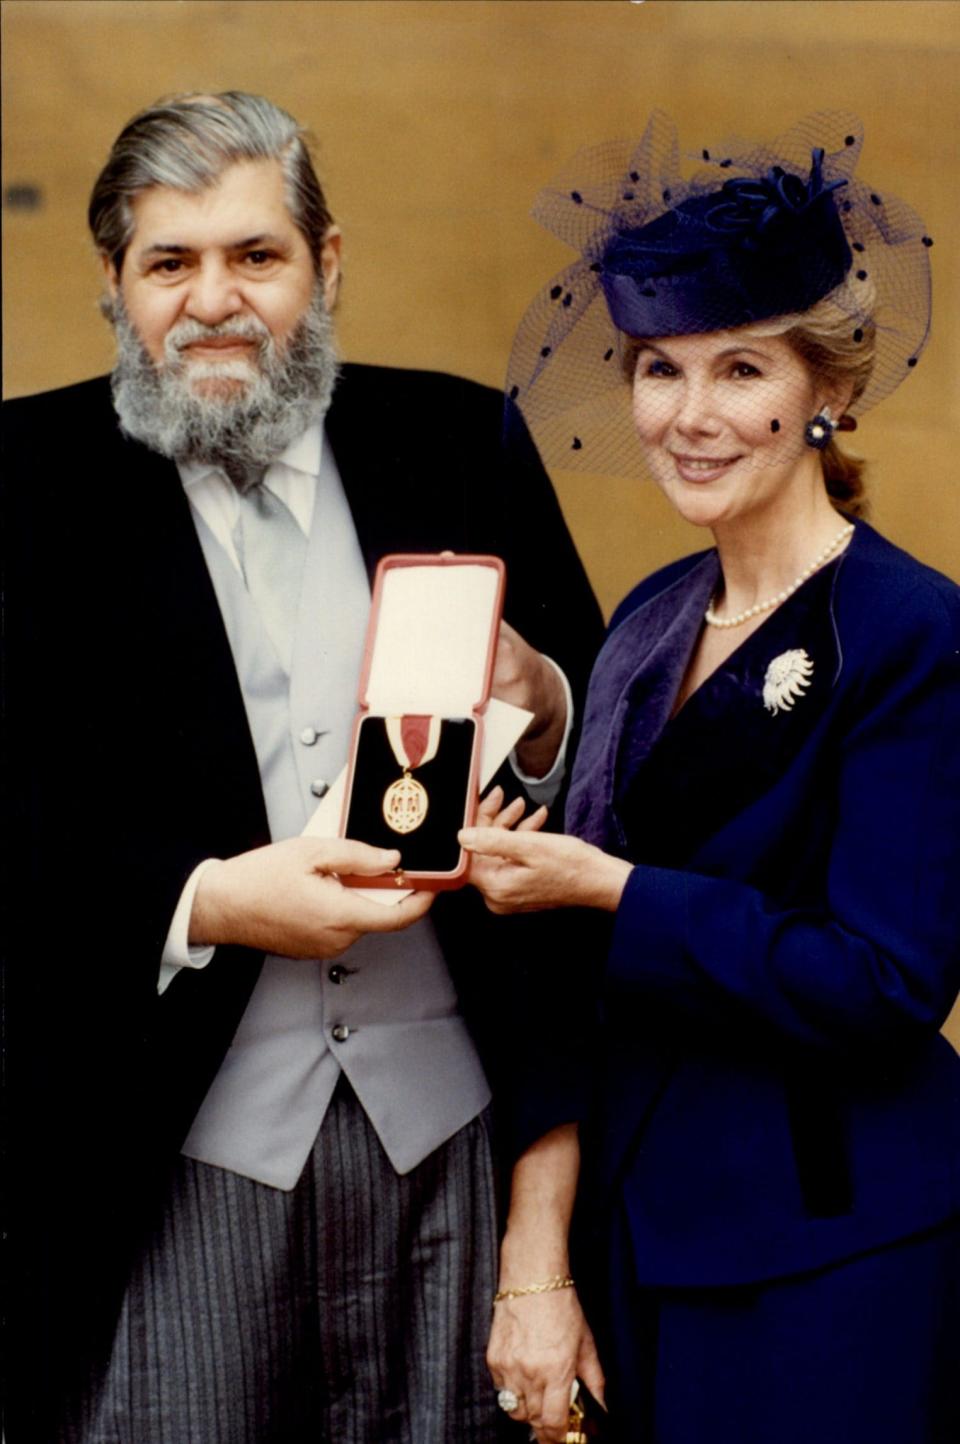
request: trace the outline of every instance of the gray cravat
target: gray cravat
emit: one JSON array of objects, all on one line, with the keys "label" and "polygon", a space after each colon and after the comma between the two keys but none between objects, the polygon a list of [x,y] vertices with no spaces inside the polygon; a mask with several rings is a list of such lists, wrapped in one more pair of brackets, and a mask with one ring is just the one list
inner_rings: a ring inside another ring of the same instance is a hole
[{"label": "gray cravat", "polygon": [[232,537],[245,583],[284,668],[289,675],[307,543],[307,539],[288,507],[262,484],[262,480],[237,491],[239,510]]}]

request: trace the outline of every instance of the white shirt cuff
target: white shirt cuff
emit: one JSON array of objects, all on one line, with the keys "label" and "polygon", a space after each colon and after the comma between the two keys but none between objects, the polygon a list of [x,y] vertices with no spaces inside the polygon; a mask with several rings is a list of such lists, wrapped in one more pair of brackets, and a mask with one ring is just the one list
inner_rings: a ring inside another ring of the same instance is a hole
[{"label": "white shirt cuff", "polygon": [[184,887],[174,913],[162,952],[157,989],[159,994],[163,993],[182,967],[203,968],[209,963],[215,952],[215,945],[190,946],[189,941],[189,926],[195,896],[200,879],[207,870],[217,859],[210,858],[203,861],[193,870]]},{"label": "white shirt cuff", "polygon": [[543,654],[546,661],[554,668],[562,683],[566,702],[566,721],[563,735],[554,761],[548,773],[538,778],[531,777],[523,772],[518,762],[516,750],[511,752],[509,760],[513,771],[531,800],[538,805],[550,806],[559,793],[566,771],[566,752],[574,720],[574,711],[572,693],[569,683],[563,671],[553,659]]}]

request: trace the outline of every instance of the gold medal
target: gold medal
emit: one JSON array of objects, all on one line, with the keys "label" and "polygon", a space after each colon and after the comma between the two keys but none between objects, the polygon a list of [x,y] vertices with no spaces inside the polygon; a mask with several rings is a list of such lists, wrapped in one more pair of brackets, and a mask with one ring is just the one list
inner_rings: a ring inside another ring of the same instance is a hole
[{"label": "gold medal", "polygon": [[426,818],[430,798],[421,783],[405,772],[403,776],[388,787],[384,795],[382,807],[384,818],[390,828],[400,834],[405,834],[416,830]]},{"label": "gold medal", "polygon": [[385,718],[386,733],[395,757],[403,770],[403,775],[388,786],[383,798],[382,811],[384,819],[391,830],[401,834],[411,833],[420,827],[427,815],[429,806],[429,796],[423,784],[411,776],[411,771],[434,758],[439,747],[441,720],[437,717],[409,715]]}]

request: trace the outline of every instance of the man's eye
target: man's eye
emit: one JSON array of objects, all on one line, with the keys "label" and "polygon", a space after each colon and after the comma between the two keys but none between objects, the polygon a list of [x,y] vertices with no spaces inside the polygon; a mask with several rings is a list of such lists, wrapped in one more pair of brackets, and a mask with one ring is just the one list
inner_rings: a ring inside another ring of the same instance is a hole
[{"label": "man's eye", "polygon": [[245,260],[256,267],[260,267],[265,265],[275,259],[274,253],[264,250],[255,250],[245,254]]},{"label": "man's eye", "polygon": [[151,268],[154,273],[173,275],[178,273],[183,267],[183,262],[180,258],[174,257],[168,257],[159,261]]}]

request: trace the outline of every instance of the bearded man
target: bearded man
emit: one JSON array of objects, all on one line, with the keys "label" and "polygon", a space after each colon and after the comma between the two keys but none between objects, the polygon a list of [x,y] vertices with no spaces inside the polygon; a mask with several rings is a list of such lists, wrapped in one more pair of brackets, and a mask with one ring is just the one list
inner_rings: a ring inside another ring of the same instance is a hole
[{"label": "bearded man", "polygon": [[159,102],[126,125],[93,189],[89,215],[119,350],[114,374],[7,407],[9,707],[14,888],[19,904],[10,971],[14,1160],[11,1444],[59,1439],[94,1444],[248,1444],[309,1439],[347,1444],[442,1444],[493,1439],[497,1400],[482,1360],[495,1280],[491,1089],[504,1162],[576,1112],[547,1078],[561,1027],[525,963],[555,949],[545,921],[492,919],[472,892],[381,907],[340,884],[337,875],[382,873],[397,857],[357,842],[300,836],[310,814],[346,762],[370,599],[369,576],[387,551],[486,552],[506,558],[509,587],[493,691],[534,713],[511,764],[535,802],[551,797],[561,779],[576,696],[600,636],[600,618],[546,476],[515,412],[494,392],[452,377],[338,363],[330,318],[340,277],[340,242],[297,122],[264,98],[233,92]]}]

